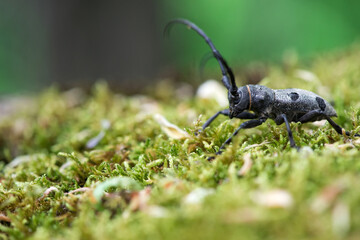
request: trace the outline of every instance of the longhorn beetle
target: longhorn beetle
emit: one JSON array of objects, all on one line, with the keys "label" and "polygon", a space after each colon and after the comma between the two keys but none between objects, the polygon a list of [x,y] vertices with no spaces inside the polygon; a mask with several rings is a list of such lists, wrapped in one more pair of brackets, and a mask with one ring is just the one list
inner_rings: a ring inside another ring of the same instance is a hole
[{"label": "longhorn beetle", "polygon": [[[198,26],[186,19],[176,19],[169,22],[165,28],[164,33],[168,32],[173,24],[177,23],[186,25],[188,28],[193,30],[204,39],[211,49],[213,55],[216,59],[222,72],[222,82],[228,91],[229,108],[218,112],[205,122],[201,129],[203,130],[211,124],[220,113],[231,118],[248,119],[248,121],[243,122],[227,140],[222,145],[216,154],[221,154],[226,145],[230,143],[233,137],[242,129],[253,128],[262,124],[268,119],[274,120],[277,125],[285,123],[291,148],[299,149],[294,140],[289,122],[299,122],[303,123],[316,121],[326,119],[337,133],[350,136],[350,133],[342,128],[331,119],[331,117],[337,117],[336,111],[326,100],[312,92],[305,90],[292,88],[288,89],[271,89],[267,87],[259,85],[246,85],[238,88],[235,82],[235,78],[232,70],[210,39]],[[360,134],[355,134],[356,137],[360,137]]]}]

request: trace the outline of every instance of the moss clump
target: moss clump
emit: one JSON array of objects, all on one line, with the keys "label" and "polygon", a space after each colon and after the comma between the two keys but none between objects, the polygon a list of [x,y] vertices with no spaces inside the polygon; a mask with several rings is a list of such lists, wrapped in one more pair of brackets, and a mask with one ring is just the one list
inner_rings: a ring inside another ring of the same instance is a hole
[{"label": "moss clump", "polygon": [[[360,140],[338,135],[329,125],[292,124],[295,140],[304,149],[299,152],[289,147],[285,126],[277,126],[270,121],[255,129],[244,130],[225,151],[212,162],[207,161],[207,157],[215,153],[220,145],[232,132],[241,121],[220,117],[198,137],[193,134],[209,116],[219,110],[216,102],[199,100],[194,97],[171,100],[175,93],[168,94],[156,93],[161,99],[142,96],[129,97],[112,93],[105,83],[98,83],[88,97],[78,89],[66,92],[50,89],[26,102],[32,102],[31,107],[13,111],[10,115],[1,117],[0,126],[0,182],[0,236],[4,239],[169,239],[222,239],[225,234],[227,239],[259,239],[270,238],[293,239],[336,239],[341,238],[356,239],[360,233],[360,192],[356,187],[360,182]],[[335,121],[349,130],[360,131],[360,81],[360,48],[354,45],[349,51],[323,56],[313,61],[305,72],[296,64],[270,67],[268,77],[261,83],[273,88],[299,87],[311,90],[334,102],[339,118]],[[184,139],[171,139],[153,117],[153,113],[160,113],[172,123],[185,130]]]}]

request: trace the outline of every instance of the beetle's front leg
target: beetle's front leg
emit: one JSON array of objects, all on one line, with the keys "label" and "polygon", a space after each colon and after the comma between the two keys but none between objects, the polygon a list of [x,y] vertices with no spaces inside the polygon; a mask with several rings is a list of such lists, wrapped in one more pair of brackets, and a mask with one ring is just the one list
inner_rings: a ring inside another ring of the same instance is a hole
[{"label": "beetle's front leg", "polygon": [[236,136],[241,129],[253,128],[260,125],[266,121],[268,119],[264,117],[262,117],[262,118],[250,120],[245,122],[240,125],[232,135],[232,136],[227,139],[222,145],[221,147],[220,147],[218,152],[216,152],[217,155],[221,154],[223,149],[225,148],[225,146],[231,142],[233,137]]},{"label": "beetle's front leg", "polygon": [[[198,131],[197,134],[200,133],[207,127],[221,114],[226,116],[230,116],[229,109],[225,109],[220,111],[215,114],[204,123],[201,130]],[[245,111],[235,116],[235,118],[244,119],[255,119],[257,116],[254,114],[249,112],[245,112]]]},{"label": "beetle's front leg", "polygon": [[229,116],[229,109],[226,109],[219,111],[211,117],[203,124],[202,129],[198,131],[198,133],[202,132],[205,128],[209,126],[220,114],[227,116]]}]

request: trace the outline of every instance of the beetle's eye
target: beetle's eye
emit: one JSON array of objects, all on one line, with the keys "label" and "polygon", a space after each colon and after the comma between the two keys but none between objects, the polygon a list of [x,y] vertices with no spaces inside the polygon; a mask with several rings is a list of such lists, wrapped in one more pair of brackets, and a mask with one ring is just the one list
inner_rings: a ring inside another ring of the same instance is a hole
[{"label": "beetle's eye", "polygon": [[236,105],[241,101],[242,97],[242,92],[238,92],[235,96],[230,93],[230,100],[229,98],[230,102],[231,102],[235,105]]}]

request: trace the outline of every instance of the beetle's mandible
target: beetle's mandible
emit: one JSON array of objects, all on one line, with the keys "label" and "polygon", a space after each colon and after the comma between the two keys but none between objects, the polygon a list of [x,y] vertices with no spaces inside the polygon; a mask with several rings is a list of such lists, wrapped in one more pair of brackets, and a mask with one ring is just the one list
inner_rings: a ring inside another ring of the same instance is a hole
[{"label": "beetle's mandible", "polygon": [[[243,122],[227,140],[222,145],[216,154],[221,154],[226,145],[230,143],[232,139],[241,129],[252,128],[260,125],[268,119],[274,120],[277,125],[285,123],[291,148],[299,149],[294,140],[289,122],[298,122],[303,123],[316,121],[326,119],[338,134],[345,134],[350,137],[350,132],[345,130],[333,121],[330,117],[338,117],[335,109],[326,100],[314,93],[306,90],[292,88],[290,89],[282,89],[274,90],[264,86],[258,85],[246,85],[238,88],[235,82],[235,78],[232,70],[210,39],[198,26],[186,19],[176,19],[169,22],[166,26],[164,32],[167,32],[174,23],[185,24],[188,28],[193,30],[203,38],[209,46],[221,69],[222,73],[222,82],[228,91],[229,108],[218,112],[205,122],[201,129],[204,129],[210,125],[218,115],[222,114],[231,118],[248,119],[248,121]],[[355,134],[356,137],[360,137],[360,134]]]}]

